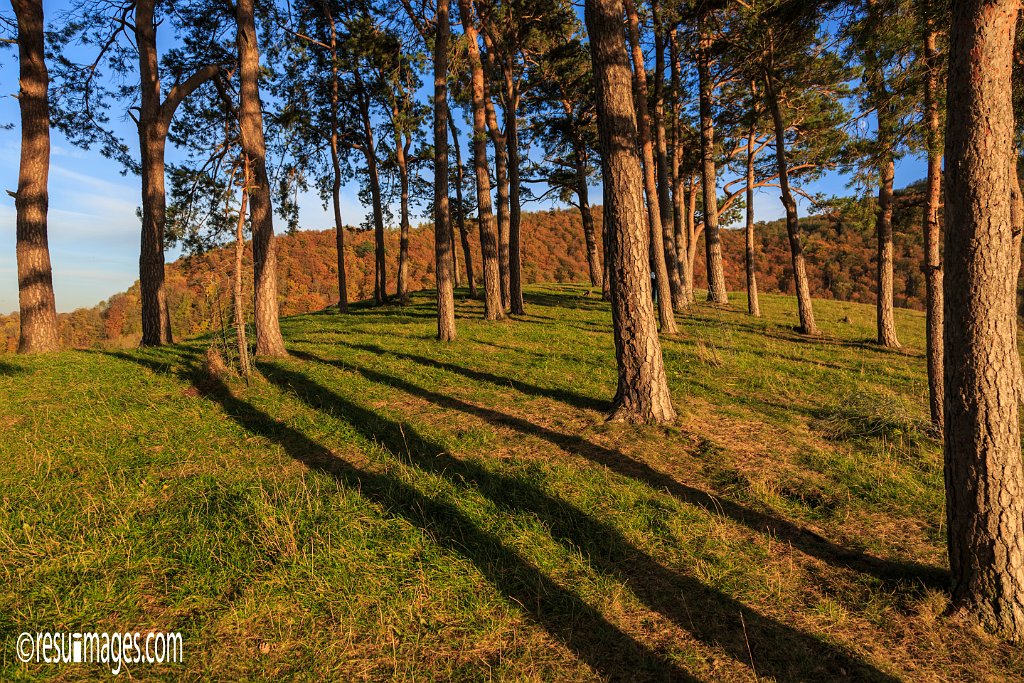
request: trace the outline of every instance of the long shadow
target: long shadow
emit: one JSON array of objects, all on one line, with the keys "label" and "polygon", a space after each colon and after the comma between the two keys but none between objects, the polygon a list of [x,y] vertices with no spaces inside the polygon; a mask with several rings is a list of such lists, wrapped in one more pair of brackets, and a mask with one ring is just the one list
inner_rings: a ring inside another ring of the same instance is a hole
[{"label": "long shadow", "polygon": [[562,389],[541,387],[518,380],[441,361],[418,355],[388,349],[375,345],[338,342],[350,348],[369,352],[378,355],[388,355],[452,373],[477,381],[490,383],[500,387],[510,387],[523,394],[554,399],[581,409],[587,409],[599,411],[607,410],[611,403]]},{"label": "long shadow", "polygon": [[[687,575],[668,569],[640,550],[636,549],[617,529],[590,516],[574,506],[519,479],[495,473],[479,465],[448,454],[442,445],[426,440],[410,424],[394,422],[335,393],[305,375],[275,364],[264,364],[260,368],[269,381],[285,389],[311,407],[345,420],[367,438],[381,444],[394,454],[407,457],[413,466],[441,475],[458,485],[469,484],[501,508],[534,513],[557,540],[570,549],[584,553],[593,567],[618,579],[649,607],[667,617],[709,646],[723,648],[735,661],[752,666],[755,671],[782,680],[834,680],[845,677],[861,680],[897,680],[844,650],[774,620]],[[419,389],[392,377],[364,369],[356,369],[368,377],[402,390]]]},{"label": "long shadow", "polygon": [[[431,499],[397,478],[355,467],[296,429],[283,424],[265,412],[234,396],[224,383],[201,372],[197,363],[175,371],[177,376],[193,384],[206,398],[219,404],[230,418],[248,431],[278,444],[293,458],[313,470],[328,474],[396,516],[426,531],[433,541],[471,560],[488,581],[554,637],[559,640],[602,676],[614,680],[698,681],[693,676],[609,622],[596,610],[572,592],[557,584],[503,544],[497,536],[480,529],[455,506]],[[157,372],[168,372],[168,364],[136,354],[110,353],[116,357],[141,365]],[[386,431],[389,445],[402,454],[404,440],[395,440],[397,425]],[[281,369],[263,363],[260,369],[274,381],[282,381]],[[380,437],[358,419],[351,423],[370,438]],[[420,458],[436,448],[416,439]],[[360,408],[361,412],[355,416],[379,421],[375,414]]]},{"label": "long shadow", "polygon": [[599,291],[590,297],[567,293],[563,294],[557,294],[545,292],[524,292],[524,304],[555,308],[562,308],[584,310],[598,310],[609,311],[609,304],[603,301]]},{"label": "long shadow", "polygon": [[828,563],[871,575],[894,588],[908,581],[920,583],[927,587],[944,589],[948,587],[948,574],[945,570],[917,563],[885,560],[840,546],[819,535],[775,515],[750,509],[730,500],[681,483],[670,476],[617,450],[608,449],[575,435],[561,433],[505,413],[422,388],[405,380],[337,360],[325,359],[297,350],[291,353],[297,358],[326,364],[344,370],[357,372],[372,381],[388,385],[446,408],[474,415],[494,425],[507,427],[524,434],[536,436],[569,453],[578,455],[608,468],[617,474],[641,481],[657,490],[665,490],[682,502],[712,510],[759,533],[766,533],[793,546],[806,554]]},{"label": "long shadow", "polygon": [[0,360],[0,376],[11,376],[28,373],[26,369],[20,366],[14,365]]}]

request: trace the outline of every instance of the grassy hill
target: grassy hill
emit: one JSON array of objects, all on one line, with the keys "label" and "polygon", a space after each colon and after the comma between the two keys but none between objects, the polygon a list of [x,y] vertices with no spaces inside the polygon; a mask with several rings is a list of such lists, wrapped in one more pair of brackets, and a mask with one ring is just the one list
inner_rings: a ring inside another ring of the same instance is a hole
[{"label": "grassy hill", "polygon": [[[794,301],[786,296],[763,297],[764,320],[747,318],[739,296],[728,310],[701,304],[680,318],[680,334],[663,345],[679,423],[673,428],[636,428],[602,422],[616,377],[608,307],[578,285],[528,287],[528,316],[507,324],[480,321],[480,302],[459,300],[459,340],[447,347],[435,342],[430,296],[422,294],[408,308],[358,308],[346,317],[327,311],[282,320],[292,358],[260,364],[261,377],[250,384],[206,372],[203,340],[161,350],[65,352],[54,357],[0,359],[0,531],[0,630],[6,643],[26,629],[164,629],[184,632],[185,665],[133,668],[138,679],[491,680],[1021,680],[1024,652],[941,616],[946,582],[941,449],[928,428],[921,314],[897,310],[903,352],[873,346],[874,308],[860,304],[816,301],[824,338],[810,341],[793,333]],[[97,668],[23,666],[9,653],[0,662],[0,679],[94,678]]]}]

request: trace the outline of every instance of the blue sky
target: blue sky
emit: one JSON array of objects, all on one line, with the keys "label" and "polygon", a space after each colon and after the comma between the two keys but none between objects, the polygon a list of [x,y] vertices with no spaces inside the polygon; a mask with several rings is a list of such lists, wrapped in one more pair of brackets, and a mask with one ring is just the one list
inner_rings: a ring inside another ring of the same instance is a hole
[{"label": "blue sky", "polygon": [[[127,289],[138,278],[139,222],[135,212],[140,202],[139,177],[121,175],[121,166],[96,152],[77,149],[55,131],[52,136],[50,187],[49,238],[57,308],[62,312],[95,305],[113,294]],[[1,52],[0,87],[0,122],[14,124],[14,128],[0,131],[0,190],[14,190],[17,186],[20,134],[17,103],[13,96],[17,91],[16,51]],[[15,213],[13,199],[5,192],[0,192],[0,314],[18,309],[15,249]],[[300,199],[301,226],[305,229],[325,229],[334,223],[316,196],[308,195]],[[758,220],[770,220],[783,216],[777,190],[771,188],[759,192],[754,203]],[[368,210],[359,203],[356,186],[348,185],[343,192],[343,215],[347,224],[359,224]],[[924,178],[925,166],[920,158],[908,158],[897,164],[896,187]],[[848,194],[843,177],[833,174],[805,188],[810,191],[831,194]],[[114,121],[127,143],[136,149],[137,143],[132,122]],[[45,2],[45,10],[51,17],[63,3]],[[181,255],[172,251],[167,254],[168,262]],[[174,161],[178,156],[169,148],[168,161]],[[535,209],[542,206],[532,202],[526,208]]]}]

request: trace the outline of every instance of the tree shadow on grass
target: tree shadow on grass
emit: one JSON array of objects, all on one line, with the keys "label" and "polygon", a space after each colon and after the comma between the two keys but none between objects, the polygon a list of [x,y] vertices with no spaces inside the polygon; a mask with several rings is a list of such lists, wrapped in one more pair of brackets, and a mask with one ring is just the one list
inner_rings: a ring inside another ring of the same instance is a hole
[{"label": "tree shadow on grass", "polygon": [[[607,620],[590,605],[533,567],[494,535],[480,529],[455,506],[432,499],[394,477],[356,467],[302,433],[233,395],[224,383],[203,373],[198,358],[187,364],[184,353],[174,374],[195,386],[204,397],[220,405],[226,414],[243,428],[280,446],[288,455],[315,471],[324,472],[401,519],[424,530],[434,542],[469,559],[490,583],[555,638],[559,640],[598,673],[612,680],[694,681],[698,680],[662,655],[651,650]],[[386,444],[400,455],[410,434],[401,435],[401,427],[359,407],[359,413],[344,416],[370,439],[388,438]],[[160,373],[168,373],[169,363],[139,354],[109,353],[115,357],[138,364]],[[261,368],[273,381],[281,382],[283,369],[263,363]],[[412,433],[412,442],[417,444],[417,457],[434,449]],[[288,373],[298,379],[306,380],[302,375]]]},{"label": "tree shadow on grass", "polygon": [[25,374],[28,372],[24,367],[8,363],[4,361],[0,360],[0,376],[11,376]]},{"label": "tree shadow on grass", "polygon": [[685,485],[664,473],[619,451],[603,447],[578,436],[559,432],[487,407],[477,405],[423,388],[399,378],[337,360],[324,359],[305,352],[293,350],[291,355],[301,359],[318,362],[361,374],[369,380],[390,386],[445,408],[474,415],[493,425],[507,427],[523,434],[536,436],[569,453],[578,455],[603,466],[620,475],[641,481],[657,490],[664,490],[683,502],[714,511],[759,533],[766,533],[824,562],[870,575],[894,588],[907,582],[915,582],[931,588],[947,588],[949,574],[941,569],[917,563],[885,560],[842,547],[815,533],[777,516],[748,508],[728,499]]},{"label": "tree shadow on grass", "polygon": [[[481,465],[449,455],[442,445],[423,438],[411,424],[395,422],[328,389],[305,375],[277,363],[261,365],[263,375],[313,408],[348,422],[366,438],[373,440],[416,467],[444,477],[456,485],[468,484],[501,508],[535,514],[554,538],[572,551],[583,553],[595,568],[620,580],[649,608],[660,613],[710,647],[724,649],[735,661],[751,666],[759,674],[782,680],[835,680],[839,678],[888,681],[897,680],[842,649],[765,616],[725,594],[707,586],[696,579],[667,568],[631,544],[615,527],[600,521],[567,502],[520,479],[493,472]],[[418,395],[431,393],[392,377],[362,368],[353,368],[367,378]]]},{"label": "tree shadow on grass", "polygon": [[398,358],[459,375],[475,381],[489,383],[501,387],[510,387],[523,394],[553,399],[581,409],[604,411],[610,407],[610,402],[604,401],[563,389],[543,387],[487,372],[475,370],[458,365],[413,354],[387,349],[376,345],[339,342],[353,349],[365,351],[378,355],[390,355]]}]

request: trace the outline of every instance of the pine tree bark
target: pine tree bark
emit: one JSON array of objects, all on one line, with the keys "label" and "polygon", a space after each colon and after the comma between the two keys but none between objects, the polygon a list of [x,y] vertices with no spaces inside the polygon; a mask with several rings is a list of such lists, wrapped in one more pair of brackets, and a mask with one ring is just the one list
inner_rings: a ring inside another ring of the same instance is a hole
[{"label": "pine tree bark", "polygon": [[262,113],[258,82],[259,72],[259,57],[254,12],[254,0],[238,0],[236,7],[237,43],[239,58],[239,127],[242,148],[251,165],[253,175],[249,196],[253,243],[256,337],[256,355],[263,357],[282,357],[287,355],[279,323],[279,308],[277,296],[277,260],[273,224],[273,213],[269,183],[266,166],[266,148],[263,130]]},{"label": "pine tree bark", "polygon": [[951,608],[1016,641],[1024,641],[1024,476],[1018,419],[1016,285],[1017,281],[1012,198],[1016,169],[1011,74],[1019,0],[966,0],[952,4],[947,101],[958,105],[949,108],[946,135],[944,326],[945,379],[945,467],[948,549],[953,583]]},{"label": "pine tree bark", "polygon": [[591,285],[596,287],[603,285],[603,272],[595,225],[589,199],[589,191],[586,168],[587,162],[584,149],[577,145],[573,152],[576,184],[576,191],[583,229],[588,261],[588,269]]},{"label": "pine tree bark", "polygon": [[710,69],[710,55],[711,39],[706,10],[699,20],[699,44],[697,54],[697,60],[699,84],[699,110],[701,130],[702,179],[704,206],[704,232],[708,289],[708,300],[720,304],[728,304],[728,299],[723,268],[717,197],[717,171],[714,156],[714,122],[712,114],[712,83]]},{"label": "pine tree bark", "polygon": [[785,144],[786,125],[784,121],[772,71],[770,64],[764,71],[765,95],[772,117],[774,126],[777,168],[781,198],[786,214],[786,223],[791,255],[801,332],[808,335],[815,335],[819,334],[815,321],[801,238],[796,202],[789,185],[788,166]]},{"label": "pine tree bark", "polygon": [[409,205],[410,200],[409,175],[407,156],[409,141],[403,133],[398,133],[396,137],[395,144],[396,160],[399,171],[400,197],[400,236],[399,259],[397,278],[397,297],[400,304],[405,304],[409,302],[408,281],[408,269],[410,232]]},{"label": "pine tree bark", "polygon": [[456,190],[456,199],[458,207],[457,221],[465,266],[470,299],[478,297],[474,273],[473,260],[469,238],[469,231],[465,222],[465,207],[463,193],[463,187],[464,177],[460,143],[458,137],[458,131],[451,116],[447,116],[452,138],[452,145],[454,149],[457,167],[456,174],[457,185]]},{"label": "pine tree bark", "polygon": [[139,58],[140,78],[140,104],[138,120],[138,131],[140,140],[142,188],[142,227],[140,249],[140,287],[142,318],[142,346],[155,346],[173,342],[165,284],[164,231],[166,212],[165,171],[165,143],[167,131],[162,126],[161,96],[154,11],[155,0],[141,0],[136,4],[135,21],[135,32]]},{"label": "pine tree bark", "polygon": [[[876,141],[879,184],[875,226],[877,246],[876,257],[876,306],[877,340],[880,345],[891,348],[899,348],[894,316],[893,289],[893,251],[892,230],[895,130],[894,112],[890,94],[886,92],[884,70],[874,49],[869,48],[864,55],[865,73],[864,79],[870,105],[875,109],[877,121]],[[867,0],[869,19],[880,22],[880,8],[875,0]]]},{"label": "pine tree bark", "polygon": [[368,183],[370,191],[375,241],[375,276],[374,297],[376,305],[381,305],[387,302],[387,273],[384,217],[382,195],[376,149],[375,137],[371,115],[369,94],[357,67],[353,72],[357,90],[356,99],[363,131],[359,146],[365,159]]},{"label": "pine tree bark", "polygon": [[250,177],[249,165],[247,158],[243,163],[243,186],[238,217],[236,223],[235,257],[234,261],[233,294],[234,321],[236,332],[237,351],[239,358],[239,367],[244,377],[248,378],[251,373],[251,368],[246,328],[244,287],[243,286],[243,265],[245,244],[244,233]]},{"label": "pine tree bark", "polygon": [[754,193],[755,173],[754,164],[756,137],[755,127],[752,120],[748,132],[746,166],[746,209],[745,240],[745,258],[748,307],[748,313],[755,317],[760,317],[760,312],[756,272],[755,212],[754,207]]},{"label": "pine tree bark", "polygon": [[890,154],[882,161],[880,176],[876,222],[877,253],[876,310],[878,344],[890,348],[900,348],[895,324],[893,296],[893,271],[894,255],[892,222],[893,206],[894,160]]},{"label": "pine tree bark", "polygon": [[[437,308],[437,336],[440,341],[452,341],[457,337],[452,276],[452,241],[448,186],[448,130],[449,116],[447,94],[448,66],[448,49],[450,26],[448,0],[437,0],[435,19],[436,27],[433,58],[434,64],[434,120],[433,124],[434,146],[434,221],[435,269]],[[470,269],[470,281],[472,284],[472,274]]]},{"label": "pine tree bark", "polygon": [[138,123],[142,185],[142,224],[140,248],[140,286],[142,317],[142,344],[150,347],[173,342],[165,282],[164,235],[166,217],[165,158],[166,140],[174,113],[181,102],[196,89],[217,75],[221,67],[215,64],[203,65],[187,79],[171,88],[166,99],[162,99],[156,31],[155,0],[141,0],[135,4],[134,31],[139,60],[140,92]]},{"label": "pine tree bark", "polygon": [[657,189],[663,233],[664,255],[671,294],[672,306],[675,311],[682,311],[686,305],[683,294],[682,280],[678,268],[677,247],[675,238],[674,223],[675,218],[671,196],[668,145],[665,117],[665,60],[666,44],[660,9],[659,0],[652,0],[652,7],[654,27],[655,61],[653,92],[653,111],[654,147],[657,175]]},{"label": "pine tree bark", "polygon": [[19,290],[20,330],[19,353],[42,353],[59,350],[60,343],[47,235],[48,179],[50,157],[48,72],[45,61],[43,8],[40,0],[11,0],[16,15],[20,75],[18,96],[22,130],[18,189],[15,197],[16,213],[16,254]]},{"label": "pine tree bark", "polygon": [[672,136],[672,142],[670,155],[673,214],[673,227],[676,251],[676,267],[679,274],[682,301],[684,308],[694,302],[691,263],[688,258],[689,250],[689,233],[686,226],[685,205],[685,184],[682,171],[682,165],[685,146],[683,142],[681,115],[681,75],[680,52],[678,44],[677,30],[674,26],[669,33],[669,41],[672,91],[673,97],[671,110],[672,114],[672,124],[669,129]]},{"label": "pine tree bark", "polygon": [[636,111],[631,88],[632,77],[622,28],[623,6],[621,0],[586,0],[585,18],[589,36],[594,77],[605,196],[605,225],[608,232],[608,260],[612,271],[612,311],[618,373],[618,387],[609,419],[668,424],[677,417],[670,398],[653,308],[649,271],[649,232],[644,220],[643,175],[637,151]]},{"label": "pine tree bark", "polygon": [[926,286],[926,350],[929,386],[929,401],[932,424],[941,430],[943,425],[943,344],[942,340],[943,318],[943,277],[940,250],[939,210],[941,197],[942,159],[940,121],[940,111],[938,99],[940,59],[937,47],[937,33],[934,27],[934,21],[930,16],[926,19],[925,56],[926,67],[925,94],[926,139],[928,152],[927,189],[924,228],[924,261],[922,265]]},{"label": "pine tree bark", "polygon": [[498,255],[502,306],[507,311],[511,305],[510,295],[509,252],[510,247],[509,224],[509,189],[507,147],[504,135],[498,125],[495,108],[492,100],[488,95],[485,99],[487,127],[495,152],[494,156],[497,205]]},{"label": "pine tree bark", "polygon": [[520,153],[519,149],[518,116],[519,95],[514,86],[508,69],[506,69],[506,141],[508,153],[509,188],[510,196],[509,247],[509,292],[511,313],[518,315],[525,315],[525,309],[522,286],[521,218],[522,214],[521,199]]},{"label": "pine tree bark", "polygon": [[651,131],[651,121],[647,104],[647,88],[646,67],[640,41],[638,16],[633,0],[624,0],[628,21],[628,32],[632,55],[634,99],[637,109],[636,117],[638,132],[638,140],[642,157],[643,186],[646,199],[648,223],[650,231],[650,259],[653,263],[660,325],[663,334],[676,334],[677,330],[674,315],[672,294],[666,262],[666,250],[659,198],[655,174],[655,164]]},{"label": "pine tree bark", "polygon": [[486,320],[501,320],[506,317],[501,296],[498,238],[490,194],[491,189],[486,151],[487,139],[485,81],[472,8],[470,0],[458,0],[459,11],[466,38],[468,58],[470,63],[474,134],[473,138],[474,166],[477,190],[478,218],[481,240],[481,249],[483,261],[485,316]]},{"label": "pine tree bark", "polygon": [[337,263],[337,276],[339,296],[338,311],[345,314],[348,310],[347,278],[345,252],[345,234],[341,208],[342,171],[339,144],[339,110],[340,106],[339,85],[339,72],[337,48],[337,34],[336,25],[328,3],[324,3],[324,8],[330,29],[331,72],[330,147],[333,178],[332,179],[332,199],[335,228]]}]

